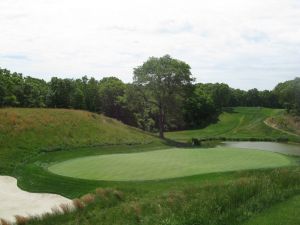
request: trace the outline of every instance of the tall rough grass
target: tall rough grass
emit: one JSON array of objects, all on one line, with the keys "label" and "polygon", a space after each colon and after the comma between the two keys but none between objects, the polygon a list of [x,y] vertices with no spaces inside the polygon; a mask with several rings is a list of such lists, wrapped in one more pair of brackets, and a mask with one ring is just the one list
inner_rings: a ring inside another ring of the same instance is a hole
[{"label": "tall rough grass", "polygon": [[[85,216],[89,215],[91,209],[98,208],[100,207],[101,209],[110,208],[122,203],[124,197],[124,193],[118,190],[112,189],[107,189],[99,188],[93,193],[87,194],[83,196],[79,199],[74,199],[72,206],[68,204],[62,204],[58,207],[52,208],[52,213],[46,213],[41,216],[37,217],[28,218],[26,222],[27,225],[33,224],[37,225],[46,224],[61,224],[63,219],[69,219],[71,224],[80,224],[74,221],[79,221],[78,216],[82,219],[86,220]],[[97,215],[94,217],[97,218]]]},{"label": "tall rough grass", "polygon": [[107,225],[111,224],[128,225],[193,225],[240,225],[252,216],[277,203],[285,200],[295,195],[300,194],[300,168],[291,168],[287,169],[275,169],[271,172],[265,171],[261,171],[254,173],[248,173],[244,172],[241,178],[235,180],[228,183],[209,184],[198,186],[193,186],[180,191],[171,191],[156,197],[130,198],[125,201],[124,196],[121,201],[120,194],[125,195],[121,192],[116,195],[116,191],[111,189],[97,189],[95,192],[95,200],[81,210],[76,211],[63,215],[52,215],[38,222],[31,220],[28,224],[50,225],[59,224],[65,225],[78,224],[89,225],[100,224]]},{"label": "tall rough grass", "polygon": [[229,184],[213,186],[207,186],[201,189],[187,189],[182,193],[173,194],[172,200],[173,204],[168,204],[168,198],[160,202],[165,210],[162,217],[164,221],[172,222],[164,224],[179,224],[192,225],[196,224],[217,225],[238,225],[249,218],[253,215],[258,213],[269,207],[275,203],[283,200],[300,193],[300,174],[299,170],[291,171],[284,169],[278,169],[268,175],[253,176],[239,179]]}]

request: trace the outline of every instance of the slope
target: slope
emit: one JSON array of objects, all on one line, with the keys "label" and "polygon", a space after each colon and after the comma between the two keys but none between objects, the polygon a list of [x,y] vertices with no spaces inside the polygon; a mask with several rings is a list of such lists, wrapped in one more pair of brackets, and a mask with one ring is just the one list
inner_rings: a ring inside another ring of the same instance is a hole
[{"label": "slope", "polygon": [[169,132],[166,135],[168,138],[179,141],[187,141],[193,138],[211,138],[222,137],[226,138],[247,139],[255,138],[263,140],[264,139],[268,139],[287,138],[292,141],[300,141],[299,137],[285,133],[268,126],[263,122],[270,117],[279,115],[284,113],[284,110],[278,109],[273,109],[258,107],[235,107],[227,110],[221,114],[217,123],[212,124],[202,129],[190,130],[185,131]]},{"label": "slope", "polygon": [[21,162],[39,153],[44,152],[58,151],[62,149],[70,149],[80,147],[103,145],[115,145],[126,144],[126,145],[150,143],[156,140],[154,137],[137,129],[127,126],[122,123],[110,118],[90,112],[76,110],[56,109],[36,109],[6,108],[0,110],[0,174],[10,172]]}]

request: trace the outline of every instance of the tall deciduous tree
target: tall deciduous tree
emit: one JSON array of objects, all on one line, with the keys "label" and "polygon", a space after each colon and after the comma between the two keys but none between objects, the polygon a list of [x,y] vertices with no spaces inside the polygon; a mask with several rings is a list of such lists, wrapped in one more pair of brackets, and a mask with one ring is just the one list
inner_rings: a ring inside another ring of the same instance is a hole
[{"label": "tall deciduous tree", "polygon": [[164,138],[164,130],[166,122],[167,117],[167,113],[174,112],[178,107],[182,105],[186,88],[190,85],[193,80],[191,76],[190,66],[184,62],[176,59],[171,58],[168,54],[164,56],[159,58],[153,57],[149,58],[144,64],[134,69],[133,83],[136,88],[136,90],[142,93],[144,99],[154,107],[156,108],[158,115],[159,134],[161,138]]}]

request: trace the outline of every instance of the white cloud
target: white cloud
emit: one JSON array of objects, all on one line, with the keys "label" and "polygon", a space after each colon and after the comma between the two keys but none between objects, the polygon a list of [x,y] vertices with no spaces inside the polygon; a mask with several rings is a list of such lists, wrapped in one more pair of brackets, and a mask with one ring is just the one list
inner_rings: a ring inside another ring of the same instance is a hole
[{"label": "white cloud", "polygon": [[139,65],[150,56],[161,56],[167,53],[190,64],[194,75],[198,81],[207,82],[225,82],[235,87],[244,88],[259,87],[260,89],[273,87],[276,83],[299,76],[300,70],[300,6],[298,0],[228,0],[224,1],[216,0],[163,0],[113,0],[107,1],[85,0],[0,0],[0,66],[29,75],[37,76],[46,79],[54,75],[64,77],[80,77],[84,75],[91,75],[99,78],[110,75],[115,75],[125,81],[131,81],[133,68]]}]

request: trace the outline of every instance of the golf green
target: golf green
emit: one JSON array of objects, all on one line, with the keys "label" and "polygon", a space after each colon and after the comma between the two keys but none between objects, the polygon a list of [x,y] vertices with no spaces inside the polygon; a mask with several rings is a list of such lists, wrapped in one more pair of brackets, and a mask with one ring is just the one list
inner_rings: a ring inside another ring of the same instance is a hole
[{"label": "golf green", "polygon": [[240,170],[288,166],[292,163],[288,157],[275,153],[265,151],[218,147],[206,149],[201,148],[195,149],[189,149],[175,148],[164,150],[137,153],[102,155],[72,159],[51,165],[48,169],[52,172],[60,175],[78,178],[96,180],[119,181],[130,181],[163,179],[188,176],[200,174]]}]

